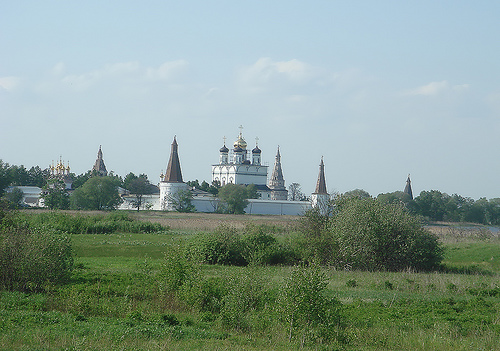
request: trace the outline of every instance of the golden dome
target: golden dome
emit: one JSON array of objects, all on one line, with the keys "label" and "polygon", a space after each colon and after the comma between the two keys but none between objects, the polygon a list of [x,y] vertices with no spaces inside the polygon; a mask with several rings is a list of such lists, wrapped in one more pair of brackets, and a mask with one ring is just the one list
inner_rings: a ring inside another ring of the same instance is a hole
[{"label": "golden dome", "polygon": [[238,147],[242,149],[246,149],[247,145],[247,144],[243,137],[242,136],[241,131],[238,138],[234,143],[234,148],[236,148]]}]

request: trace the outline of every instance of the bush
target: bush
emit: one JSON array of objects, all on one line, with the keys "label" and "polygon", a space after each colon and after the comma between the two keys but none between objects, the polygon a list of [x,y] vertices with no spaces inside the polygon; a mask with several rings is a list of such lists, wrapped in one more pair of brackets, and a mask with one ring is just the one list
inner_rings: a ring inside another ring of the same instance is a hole
[{"label": "bush", "polygon": [[327,218],[328,224],[324,224],[325,218],[316,219],[308,213],[312,228],[308,233],[307,226],[303,228],[307,247],[312,247],[306,259],[318,258],[321,263],[328,263],[340,268],[347,269],[384,270],[396,271],[411,268],[417,270],[427,271],[439,268],[443,255],[443,249],[436,236],[425,230],[416,218],[407,213],[403,206],[396,204],[384,204],[372,198],[354,198],[338,197],[332,205],[334,209],[332,216]]},{"label": "bush", "polygon": [[336,299],[327,297],[325,294],[327,283],[325,275],[321,272],[318,266],[296,266],[281,288],[278,304],[278,311],[285,326],[288,330],[289,341],[295,340],[299,341],[302,348],[306,342],[329,343],[335,340],[344,341],[344,327],[341,315],[341,304]]},{"label": "bush", "polygon": [[271,321],[271,317],[270,310],[266,310],[268,306],[272,305],[275,299],[274,294],[270,290],[268,283],[261,277],[254,267],[253,269],[246,269],[239,274],[234,274],[227,282],[228,289],[226,295],[222,298],[221,320],[223,325],[237,330],[264,329]]},{"label": "bush", "polygon": [[31,229],[27,227],[9,226],[0,230],[0,289],[28,291],[41,291],[46,284],[57,284],[66,282],[70,279],[73,263],[70,238],[46,229],[44,230]]},{"label": "bush", "polygon": [[203,262],[210,264],[218,264],[227,265],[246,266],[248,263],[244,256],[245,250],[245,245],[241,239],[241,235],[235,230],[237,229],[225,225],[221,225],[212,233],[205,234],[198,238],[195,244]]},{"label": "bush", "polygon": [[73,215],[57,212],[47,212],[38,214],[26,215],[25,219],[32,227],[45,228],[52,228],[57,231],[72,234],[106,234],[118,232],[141,233],[146,233],[157,232],[167,229],[158,223],[144,222],[132,219],[125,213],[112,213],[105,215],[95,215],[91,216],[77,215]]},{"label": "bush", "polygon": [[264,230],[269,229],[267,226],[261,226],[247,225],[245,229],[245,234],[243,237],[243,241],[245,248],[244,255],[243,255],[248,264],[261,265],[296,264],[299,261],[299,257],[292,248],[283,244],[279,243],[275,236],[265,233]]}]

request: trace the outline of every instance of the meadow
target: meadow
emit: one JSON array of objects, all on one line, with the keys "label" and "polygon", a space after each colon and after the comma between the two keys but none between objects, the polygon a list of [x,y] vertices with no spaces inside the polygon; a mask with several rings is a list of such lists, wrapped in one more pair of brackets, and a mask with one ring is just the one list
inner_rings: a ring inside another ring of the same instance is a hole
[{"label": "meadow", "polygon": [[[239,216],[208,214],[187,214],[151,212],[127,213],[132,218],[161,224],[168,229],[149,233],[71,234],[74,258],[74,269],[70,283],[63,285],[47,285],[42,293],[0,292],[0,350],[7,350],[242,350],[341,349],[352,350],[500,350],[500,240],[498,235],[481,226],[467,228],[445,224],[436,225],[428,228],[439,235],[446,249],[444,263],[446,268],[440,272],[422,273],[409,271],[395,272],[342,271],[327,267],[320,268],[327,279],[326,294],[341,302],[341,315],[345,326],[343,339],[328,344],[302,343],[290,339],[287,330],[282,324],[273,322],[274,314],[281,312],[272,306],[266,306],[263,313],[244,315],[245,326],[236,328],[224,322],[222,313],[197,308],[189,301],[176,298],[167,287],[164,267],[169,254],[183,247],[201,233],[212,231],[223,223],[236,228],[243,228],[249,224],[263,226],[282,242],[294,234],[297,218],[276,216]],[[289,266],[244,266],[198,265],[199,277],[215,279],[229,285],[236,279],[258,282],[263,291],[272,293],[285,281],[293,269]]]}]

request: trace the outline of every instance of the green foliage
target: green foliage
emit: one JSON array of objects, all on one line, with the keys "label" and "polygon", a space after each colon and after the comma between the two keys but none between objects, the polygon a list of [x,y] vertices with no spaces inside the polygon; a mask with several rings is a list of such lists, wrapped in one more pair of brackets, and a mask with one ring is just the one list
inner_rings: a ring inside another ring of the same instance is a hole
[{"label": "green foliage", "polygon": [[238,214],[244,214],[244,210],[248,204],[248,198],[256,198],[257,194],[255,186],[252,184],[248,186],[229,183],[225,185],[219,189],[218,196],[221,202],[221,212],[225,213]]},{"label": "green foliage", "polygon": [[263,225],[252,225],[250,224],[245,227],[242,240],[245,247],[243,255],[248,264],[257,265],[272,265],[285,264],[287,265],[296,264],[300,259],[298,255],[293,248],[285,244],[279,243],[275,236],[265,232],[270,228]]},{"label": "green foliage", "polygon": [[10,174],[8,170],[9,168],[9,164],[3,162],[0,158],[0,197],[2,196],[5,190],[10,184],[12,179]]},{"label": "green foliage", "polygon": [[268,327],[272,323],[270,313],[267,309],[273,303],[275,298],[267,282],[254,270],[246,270],[240,274],[234,275],[227,280],[228,291],[222,300],[222,308],[220,313],[222,324],[226,327],[242,331],[248,331],[252,329],[262,329]]},{"label": "green foliage", "polygon": [[50,209],[68,209],[70,204],[69,195],[66,190],[64,182],[56,179],[52,179],[54,180],[49,180],[42,190],[41,198],[42,198],[44,202],[44,206]]},{"label": "green foliage", "polygon": [[197,178],[195,181],[190,181],[186,182],[187,185],[206,192],[210,193],[215,196],[217,195],[219,190],[221,186],[219,181],[213,181],[212,184],[207,183],[209,182],[204,181],[200,184]]},{"label": "green foliage", "polygon": [[380,202],[370,198],[360,199],[352,199],[338,198],[340,211],[332,217],[330,231],[332,238],[337,244],[338,250],[332,258],[332,262],[337,266],[346,268],[374,270],[378,269],[387,270],[400,270],[408,268],[419,270],[430,270],[437,269],[443,257],[443,250],[436,237],[422,227],[418,220],[407,213],[401,205],[385,205]]},{"label": "green foliage", "polygon": [[112,213],[105,215],[74,215],[58,212],[46,212],[44,213],[26,215],[24,218],[32,227],[43,228],[51,228],[59,232],[63,232],[71,234],[106,234],[118,232],[137,233],[150,233],[163,231],[167,229],[158,223],[153,223],[142,221],[134,220],[126,214],[118,212]]},{"label": "green foliage", "polygon": [[318,266],[297,266],[292,271],[290,276],[284,280],[285,282],[281,289],[278,304],[281,317],[287,327],[290,342],[294,339],[299,341],[302,347],[306,342],[325,343],[329,343],[334,340],[344,340],[343,331],[344,327],[341,316],[341,305],[336,299],[327,297],[325,294],[327,284],[326,277],[320,270]]},{"label": "green foliage", "polygon": [[73,262],[71,243],[68,237],[47,229],[37,229],[19,224],[20,219],[15,216],[13,225],[8,225],[4,220],[0,233],[0,289],[27,291],[39,291],[44,289],[47,284],[58,284],[67,282],[71,274]]},{"label": "green foliage", "polygon": [[8,203],[9,203],[11,208],[17,208],[21,207],[24,194],[22,190],[17,187],[14,187],[11,191],[5,194],[4,197]]},{"label": "green foliage", "polygon": [[114,210],[122,201],[118,193],[117,186],[118,188],[116,177],[109,176],[107,177],[100,177],[96,176],[91,178],[82,186],[75,190],[71,196],[71,208],[75,209],[98,210]]},{"label": "green foliage", "polygon": [[235,228],[222,225],[221,224],[213,233],[201,235],[194,244],[193,248],[200,255],[203,262],[210,264],[235,265],[240,266],[244,266],[248,264],[244,256],[245,250],[245,246],[240,235]]},{"label": "green foliage", "polygon": [[274,236],[264,232],[269,227],[263,226],[259,226],[247,225],[242,233],[232,227],[221,225],[212,233],[208,233],[200,235],[191,243],[190,251],[198,255],[202,262],[210,264],[245,266],[250,264],[255,265],[266,265],[293,264],[299,261],[298,255],[290,246],[279,243]]},{"label": "green foliage", "polygon": [[152,193],[153,189],[146,175],[142,174],[137,178],[133,173],[129,173],[126,177],[124,181],[124,187],[128,190],[135,195],[135,199],[132,203],[133,206],[138,212],[143,204],[143,195],[147,195]]},{"label": "green foliage", "polygon": [[305,242],[303,256],[307,261],[315,261],[322,264],[331,264],[339,268],[377,270],[399,270],[410,268],[421,270],[430,270],[437,269],[443,257],[443,250],[436,237],[422,227],[416,218],[412,216],[399,204],[385,204],[372,198],[348,197],[341,196],[335,199],[331,205],[332,209],[332,216],[323,215],[317,209],[308,212],[302,222],[302,230]]},{"label": "green foliage", "polygon": [[192,203],[192,194],[190,190],[180,190],[171,195],[170,201],[171,200],[172,202],[174,207],[177,212],[188,213],[194,212],[196,211],[195,207]]}]

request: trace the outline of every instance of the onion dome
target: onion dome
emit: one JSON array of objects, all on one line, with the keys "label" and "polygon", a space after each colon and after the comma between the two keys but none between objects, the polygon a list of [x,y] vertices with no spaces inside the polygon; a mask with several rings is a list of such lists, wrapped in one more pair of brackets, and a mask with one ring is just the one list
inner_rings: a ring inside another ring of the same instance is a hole
[{"label": "onion dome", "polygon": [[226,147],[225,143],[224,145],[221,149],[220,147],[220,153],[228,153],[229,151],[230,150]]},{"label": "onion dome", "polygon": [[261,149],[257,146],[252,150],[252,154],[259,154],[261,153]]},{"label": "onion dome", "polygon": [[236,151],[236,148],[246,149],[247,145],[246,141],[243,138],[241,132],[238,138],[234,143],[234,147]]},{"label": "onion dome", "polygon": [[239,147],[240,146],[235,146],[234,151],[235,152],[243,152],[244,151],[243,148]]}]

